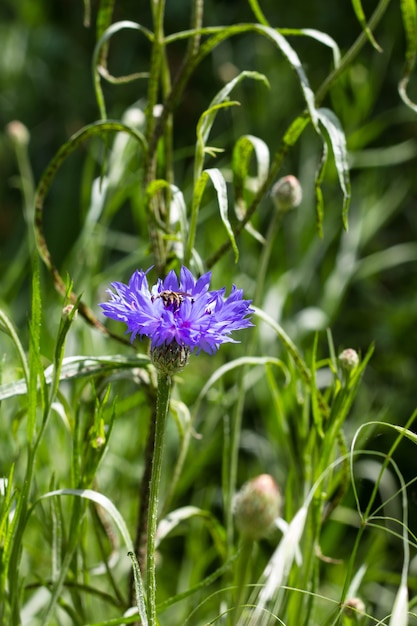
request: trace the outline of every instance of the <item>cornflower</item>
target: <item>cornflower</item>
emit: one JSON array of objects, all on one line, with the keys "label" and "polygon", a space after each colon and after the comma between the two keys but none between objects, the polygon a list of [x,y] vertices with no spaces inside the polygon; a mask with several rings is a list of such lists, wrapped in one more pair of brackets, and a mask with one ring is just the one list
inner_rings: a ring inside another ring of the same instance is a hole
[{"label": "cornflower", "polygon": [[229,296],[225,297],[225,288],[209,292],[211,272],[206,273],[196,280],[190,270],[183,266],[178,279],[174,271],[170,271],[164,280],[160,279],[150,289],[146,276],[149,271],[136,270],[127,284],[119,282],[110,283],[113,289],[107,290],[111,297],[110,301],[100,304],[104,314],[109,318],[126,323],[127,333],[131,333],[131,343],[138,337],[148,336],[151,340],[151,353],[154,348],[174,344],[189,351],[198,353],[202,350],[210,354],[214,353],[223,342],[237,342],[231,335],[233,331],[249,327],[253,325],[248,316],[252,313],[251,301],[242,299],[243,291],[234,285]]}]

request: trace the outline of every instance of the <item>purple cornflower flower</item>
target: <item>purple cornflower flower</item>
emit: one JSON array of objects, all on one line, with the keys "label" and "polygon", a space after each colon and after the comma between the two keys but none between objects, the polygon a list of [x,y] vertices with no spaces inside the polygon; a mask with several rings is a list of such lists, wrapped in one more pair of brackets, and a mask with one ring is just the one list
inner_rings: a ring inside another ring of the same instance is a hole
[{"label": "purple cornflower flower", "polygon": [[127,324],[127,333],[131,333],[131,342],[137,337],[148,336],[151,340],[151,350],[160,346],[179,346],[190,351],[213,353],[225,342],[236,342],[230,335],[232,331],[246,328],[253,325],[248,316],[253,312],[250,307],[251,301],[242,299],[243,292],[233,285],[231,293],[225,298],[225,288],[215,291],[209,291],[210,271],[196,280],[190,270],[183,266],[180,272],[180,281],[172,269],[164,280],[160,279],[149,289],[145,271],[135,271],[127,284],[116,282],[111,283],[113,290],[108,290],[112,300],[100,305],[105,315],[113,319]]}]

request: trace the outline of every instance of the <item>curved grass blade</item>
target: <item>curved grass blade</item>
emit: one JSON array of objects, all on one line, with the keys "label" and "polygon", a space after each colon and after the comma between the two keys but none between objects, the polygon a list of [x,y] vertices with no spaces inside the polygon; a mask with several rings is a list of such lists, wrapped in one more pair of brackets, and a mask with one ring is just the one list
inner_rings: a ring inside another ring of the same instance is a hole
[{"label": "curved grass blade", "polygon": [[[94,357],[76,356],[64,358],[60,369],[59,378],[60,381],[76,379],[82,377],[99,375],[101,376],[107,374],[116,369],[131,369],[141,367],[147,368],[150,364],[150,358],[144,355],[138,355],[131,357],[120,355],[114,355],[112,356],[102,356]],[[27,393],[27,387],[25,379],[4,384],[0,386],[0,400],[1,400]],[[52,365],[45,369],[44,376],[46,384],[51,384],[54,377],[54,366]]]},{"label": "curved grass blade", "polygon": [[332,149],[336,167],[340,186],[343,194],[343,201],[342,218],[345,229],[347,229],[347,217],[351,194],[351,190],[349,168],[348,157],[345,134],[337,117],[331,109],[321,108],[317,110],[319,122],[324,128],[328,137]]},{"label": "curved grass blade", "polygon": [[143,78],[149,77],[149,73],[136,73],[129,75],[116,78],[107,72],[107,63],[108,43],[112,36],[124,29],[136,30],[144,34],[149,41],[153,41],[153,33],[141,25],[135,22],[126,20],[115,23],[108,27],[97,42],[93,52],[92,61],[92,71],[96,98],[102,121],[107,118],[104,96],[100,83],[100,76],[102,76],[110,82],[119,82],[124,83]]},{"label": "curved grass blade", "polygon": [[[97,504],[104,509],[113,521],[118,529],[124,541],[128,552],[134,552],[134,546],[128,529],[122,516],[111,500],[102,494],[93,490],[89,489],[82,490],[78,489],[59,489],[47,493],[41,496],[38,500],[59,496],[66,496],[71,495],[86,499]],[[139,571],[138,576],[138,582],[141,592],[138,598],[138,603],[139,613],[143,626],[147,626],[148,623],[145,605],[145,595],[141,576]]]},{"label": "curved grass blade", "polygon": [[382,49],[376,41],[372,32],[370,28],[367,23],[366,17],[360,0],[352,0],[352,6],[355,12],[357,18],[371,45],[379,52],[382,52]]},{"label": "curved grass blade", "polygon": [[293,29],[282,28],[278,30],[282,35],[287,36],[305,36],[311,38],[324,45],[331,49],[333,54],[333,60],[334,66],[336,69],[339,65],[341,60],[341,52],[339,47],[337,43],[331,36],[324,32],[314,29],[307,28]]},{"label": "curved grass blade", "polygon": [[265,182],[268,176],[270,160],[269,148],[265,142],[261,139],[252,135],[244,135],[239,138],[236,143],[234,148],[232,162],[234,192],[236,200],[236,211],[238,219],[243,219],[246,212],[246,204],[244,194],[248,179],[250,162],[253,154],[255,155],[257,168],[257,175],[254,181],[257,191],[261,185]]},{"label": "curved grass blade", "polygon": [[406,49],[404,73],[398,87],[400,96],[405,104],[414,111],[417,112],[417,104],[410,99],[407,93],[407,89],[411,74],[415,66],[417,53],[417,8],[415,0],[401,0],[401,9],[403,22],[406,38]]},{"label": "curved grass blade", "polygon": [[314,127],[318,130],[318,118],[315,103],[315,96],[313,91],[311,88],[303,67],[299,58],[295,50],[293,49],[284,36],[274,29],[261,25],[256,25],[256,30],[264,34],[275,43],[297,74],[306,103],[309,114]]},{"label": "curved grass blade", "polygon": [[[43,229],[43,208],[45,199],[58,170],[67,157],[85,141],[96,136],[104,136],[110,132],[125,132],[137,140],[143,150],[147,147],[143,135],[135,129],[116,121],[99,121],[86,126],[73,135],[58,151],[45,170],[38,184],[35,197],[35,239],[39,254],[52,275],[55,288],[62,296],[66,296],[66,284],[53,262],[45,237]],[[112,333],[100,322],[91,310],[84,302],[79,301],[79,312],[89,324],[110,336],[125,344],[131,344],[127,340]],[[71,292],[69,298],[72,304],[78,299],[75,293]]]},{"label": "curved grass blade", "polygon": [[216,118],[218,112],[221,108],[239,105],[239,102],[234,101],[229,101],[228,98],[233,89],[244,79],[249,78],[256,80],[262,81],[265,85],[269,87],[269,83],[264,75],[257,72],[244,71],[226,84],[215,96],[208,107],[203,113],[200,118],[197,127],[197,139],[195,161],[194,178],[195,182],[200,176],[203,168],[204,153],[210,151],[206,146],[209,134]]},{"label": "curved grass blade", "polygon": [[[96,41],[100,40],[106,30],[111,24],[112,17],[115,3],[115,0],[100,0],[100,3],[97,15],[96,22]],[[102,46],[98,60],[99,64],[104,67],[107,67],[108,43]]]},{"label": "curved grass blade", "polygon": [[216,191],[220,214],[223,224],[230,239],[235,258],[235,262],[237,262],[239,257],[239,253],[231,224],[228,217],[228,208],[227,185],[222,173],[216,168],[206,169],[203,175],[209,176]]},{"label": "curved grass blade", "polygon": [[324,204],[322,188],[322,184],[324,176],[328,158],[328,146],[325,141],[322,146],[322,153],[320,162],[318,168],[316,172],[314,188],[315,186],[316,214],[316,220],[318,233],[321,238],[323,234]]},{"label": "curved grass blade", "polygon": [[159,546],[162,541],[181,523],[186,520],[196,517],[202,519],[206,525],[208,530],[213,538],[214,544],[219,555],[223,560],[226,556],[225,532],[223,527],[211,512],[194,506],[185,506],[171,512],[159,522],[157,531],[156,546]]}]

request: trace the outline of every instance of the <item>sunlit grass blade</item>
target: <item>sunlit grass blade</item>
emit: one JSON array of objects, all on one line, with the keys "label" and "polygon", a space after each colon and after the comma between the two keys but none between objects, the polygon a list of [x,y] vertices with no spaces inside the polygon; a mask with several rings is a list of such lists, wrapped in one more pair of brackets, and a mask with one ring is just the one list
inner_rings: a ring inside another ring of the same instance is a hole
[{"label": "sunlit grass blade", "polygon": [[[81,356],[63,357],[59,375],[59,381],[69,380],[98,375],[105,375],[119,369],[133,369],[139,367],[147,368],[150,364],[149,356],[138,354],[132,357],[116,354],[111,356],[102,356],[92,357]],[[0,400],[27,393],[27,386],[24,379],[19,381],[4,384],[0,386]],[[54,373],[54,366],[52,365],[46,368],[44,372],[45,384],[51,384]]]},{"label": "sunlit grass blade", "polygon": [[104,95],[100,83],[100,76],[104,77],[111,82],[115,82],[124,83],[143,78],[148,78],[150,73],[146,72],[136,73],[126,76],[115,78],[108,73],[106,60],[108,43],[113,36],[125,29],[136,30],[144,34],[147,39],[153,41],[153,34],[145,27],[137,23],[127,20],[112,24],[100,37],[94,49],[92,60],[92,70],[94,82],[97,103],[100,111],[101,120],[106,120],[107,116]]},{"label": "sunlit grass blade", "polygon": [[[35,238],[39,254],[52,275],[55,288],[63,297],[66,293],[66,283],[63,279],[52,258],[45,236],[43,228],[43,214],[44,202],[59,168],[72,153],[85,141],[96,136],[106,137],[109,132],[126,132],[138,141],[143,151],[145,144],[144,136],[135,129],[116,121],[99,121],[84,127],[74,134],[66,143],[62,145],[45,170],[38,184],[35,202]],[[84,302],[80,300],[79,307],[79,312],[89,323],[104,332],[110,334],[100,322],[91,310]],[[70,297],[72,303],[76,302],[77,296],[71,292]],[[124,339],[118,338],[121,342],[126,343]]]},{"label": "sunlit grass blade", "polygon": [[376,41],[372,32],[367,23],[366,18],[362,5],[361,0],[351,0],[357,18],[362,28],[366,34],[369,40],[372,45],[378,52],[382,52],[382,49]]},{"label": "sunlit grass blade", "polygon": [[406,43],[405,66],[402,78],[399,84],[399,94],[406,105],[410,107],[413,111],[417,112],[417,104],[410,99],[407,92],[407,88],[413,70],[415,66],[417,53],[417,8],[414,0],[401,0],[400,4],[402,13],[403,22],[406,38]]},{"label": "sunlit grass blade", "polygon": [[[266,143],[261,139],[252,135],[244,135],[237,140],[234,148],[232,161],[233,177],[233,181],[235,200],[235,212],[239,220],[244,218],[247,208],[247,202],[245,196],[245,191],[256,192],[264,183],[268,176],[270,161],[269,149]],[[257,170],[255,177],[249,178],[249,169],[253,154],[255,155]]]},{"label": "sunlit grass blade", "polygon": [[347,216],[351,194],[351,189],[348,158],[346,142],[346,138],[340,122],[334,112],[326,108],[320,108],[318,111],[318,118],[321,124],[324,128],[329,140],[332,149],[341,190],[343,194],[343,204],[342,217],[345,228],[347,228]]}]

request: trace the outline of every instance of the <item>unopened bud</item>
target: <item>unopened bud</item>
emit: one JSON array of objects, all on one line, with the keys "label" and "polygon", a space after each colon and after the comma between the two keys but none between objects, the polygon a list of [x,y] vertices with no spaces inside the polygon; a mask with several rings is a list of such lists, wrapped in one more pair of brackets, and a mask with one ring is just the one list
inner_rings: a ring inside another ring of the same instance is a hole
[{"label": "unopened bud", "polygon": [[347,600],[343,607],[343,610],[346,616],[352,619],[355,619],[361,616],[361,614],[365,613],[365,605],[361,598],[354,597]]},{"label": "unopened bud", "polygon": [[285,212],[298,206],[299,206],[302,200],[302,189],[300,183],[296,177],[292,175],[287,175],[276,182],[272,188],[271,195],[274,203],[278,211]]},{"label": "unopened bud", "polygon": [[274,526],[274,522],[280,513],[282,499],[280,491],[274,479],[269,474],[263,474],[255,478],[244,484],[240,490],[235,496],[233,505],[234,511],[234,515],[237,528],[244,537],[255,540],[267,536]]},{"label": "unopened bud", "polygon": [[26,126],[18,120],[14,120],[9,123],[6,128],[7,133],[14,144],[19,145],[25,146],[29,143],[30,135],[28,130]]},{"label": "unopened bud", "polygon": [[151,360],[156,369],[163,374],[170,376],[182,370],[188,363],[190,353],[190,349],[186,346],[178,344],[175,340],[170,343],[152,347],[150,354]]},{"label": "unopened bud", "polygon": [[349,348],[342,351],[338,358],[341,366],[344,371],[348,373],[352,372],[359,364],[359,358],[358,353],[353,349]]}]

